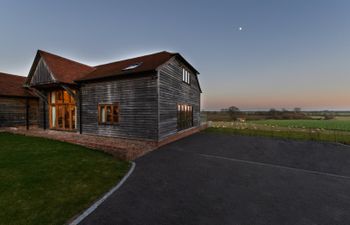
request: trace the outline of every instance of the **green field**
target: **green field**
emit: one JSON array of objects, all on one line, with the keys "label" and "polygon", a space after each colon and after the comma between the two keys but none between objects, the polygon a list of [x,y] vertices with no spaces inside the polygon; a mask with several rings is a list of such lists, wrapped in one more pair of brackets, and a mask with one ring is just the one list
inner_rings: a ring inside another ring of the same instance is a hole
[{"label": "green field", "polygon": [[229,134],[236,135],[253,136],[257,136],[275,138],[291,139],[296,140],[310,140],[315,141],[332,142],[336,142],[346,144],[350,144],[350,137],[349,133],[345,132],[338,133],[326,132],[312,132],[296,130],[280,130],[276,129],[268,130],[264,130],[248,128],[243,128],[243,129],[235,127],[209,127],[203,132],[212,133]]},{"label": "green field", "polygon": [[84,147],[62,142],[47,139],[17,135],[6,133],[0,133],[0,209],[0,224],[12,225],[40,225],[48,224],[52,225],[64,224],[74,216],[83,211],[112,187],[121,179],[128,170],[130,165],[129,162],[118,160],[104,153],[88,149]]},{"label": "green field", "polygon": [[350,131],[350,121],[347,117],[345,118],[337,117],[336,119],[330,120],[261,120],[251,121],[247,122],[250,124],[254,124],[270,126],[286,127],[293,128],[310,128],[315,129],[319,128],[320,129],[331,130],[346,131]]},{"label": "green field", "polygon": [[314,119],[304,120],[259,120],[244,122],[238,122],[216,121],[210,123],[210,127],[205,132],[221,133],[254,136],[258,136],[304,140],[324,141],[331,142],[337,142],[346,144],[350,144],[350,121],[349,117],[336,117],[335,119],[329,120],[318,120]]}]

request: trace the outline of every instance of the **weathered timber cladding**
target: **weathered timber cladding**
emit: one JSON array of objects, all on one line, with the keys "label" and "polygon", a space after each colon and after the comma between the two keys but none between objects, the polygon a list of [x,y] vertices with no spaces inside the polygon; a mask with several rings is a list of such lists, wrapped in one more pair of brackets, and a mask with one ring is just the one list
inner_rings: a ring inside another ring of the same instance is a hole
[{"label": "weathered timber cladding", "polygon": [[50,72],[48,68],[43,59],[40,59],[30,83],[30,85],[34,86],[36,85],[40,85],[44,84],[53,83],[54,81]]},{"label": "weathered timber cladding", "polygon": [[[22,97],[0,97],[0,127],[5,127],[26,126],[26,98]],[[31,98],[28,99],[29,109],[29,125],[37,125],[38,121],[38,99]]]},{"label": "weathered timber cladding", "polygon": [[[77,89],[77,95],[81,101],[76,99],[77,112],[76,117],[77,123],[76,132],[101,136],[135,138],[163,141],[167,139],[178,132],[177,122],[177,104],[191,105],[193,110],[193,127],[200,127],[200,96],[201,92],[195,69],[190,65],[179,55],[173,54],[168,62],[164,63],[164,61],[149,69],[142,71],[142,74],[126,72],[119,74],[122,76],[107,77],[97,80],[85,80],[77,81],[72,87]],[[37,88],[46,93],[55,89],[65,87],[56,80],[48,67],[43,59],[40,60],[33,74],[30,85]],[[99,120],[98,104],[119,104],[119,122],[116,124],[99,124]],[[38,112],[38,123],[40,127],[49,128],[49,108],[47,104],[40,100]],[[182,81],[182,67],[189,71],[191,80],[189,85]]]},{"label": "weathered timber cladding", "polygon": [[[126,137],[148,139],[156,140],[158,136],[158,122],[157,83],[156,74],[143,76],[137,75],[133,75],[133,77],[104,81],[85,83],[81,85],[82,109],[82,116],[81,120],[82,124],[82,133],[105,136]],[[98,124],[98,104],[102,103],[119,103],[119,123],[114,125]]]},{"label": "weathered timber cladding", "polygon": [[[170,135],[177,133],[177,104],[187,104],[193,106],[193,126],[200,126],[200,89],[198,81],[196,78],[197,75],[179,61],[174,58],[167,63],[163,65],[159,68],[159,136],[159,140],[163,139]],[[191,71],[191,76],[190,85],[182,81],[182,69],[183,67],[190,71]]]}]

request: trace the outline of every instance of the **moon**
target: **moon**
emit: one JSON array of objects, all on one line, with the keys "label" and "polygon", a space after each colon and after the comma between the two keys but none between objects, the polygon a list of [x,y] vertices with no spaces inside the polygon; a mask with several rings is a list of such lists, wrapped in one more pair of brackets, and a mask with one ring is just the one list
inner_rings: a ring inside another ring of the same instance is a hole
[{"label": "moon", "polygon": [[238,27],[238,30],[241,31],[244,29],[242,27]]}]

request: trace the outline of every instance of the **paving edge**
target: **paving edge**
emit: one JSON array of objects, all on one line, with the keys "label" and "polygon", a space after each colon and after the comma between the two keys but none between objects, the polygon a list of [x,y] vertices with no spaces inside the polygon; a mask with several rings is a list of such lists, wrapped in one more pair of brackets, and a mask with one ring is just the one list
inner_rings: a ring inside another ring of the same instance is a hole
[{"label": "paving edge", "polygon": [[109,197],[123,185],[130,175],[131,175],[135,168],[136,164],[135,162],[131,162],[131,167],[127,173],[118,183],[118,184],[111,189],[102,197],[98,200],[81,214],[77,217],[71,222],[70,221],[69,225],[77,225],[95,210]]}]

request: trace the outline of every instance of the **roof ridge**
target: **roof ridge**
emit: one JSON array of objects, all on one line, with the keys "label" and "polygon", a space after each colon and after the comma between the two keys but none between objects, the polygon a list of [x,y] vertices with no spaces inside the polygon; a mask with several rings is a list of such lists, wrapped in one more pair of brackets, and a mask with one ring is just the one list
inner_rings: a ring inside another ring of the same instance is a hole
[{"label": "roof ridge", "polygon": [[80,65],[89,67],[93,69],[95,68],[95,67],[79,62],[78,61],[67,58],[64,57],[56,54],[41,50],[40,48],[38,51],[40,53],[48,54],[52,56],[56,57],[69,61],[73,63],[80,64]]},{"label": "roof ridge", "polygon": [[134,60],[140,58],[146,57],[159,54],[164,53],[170,54],[174,55],[179,53],[174,53],[166,51],[159,51],[161,52],[157,52],[148,54],[135,57],[124,59],[120,60],[107,63],[97,65],[92,68],[95,68],[108,65],[116,63],[124,62],[130,60]]}]

